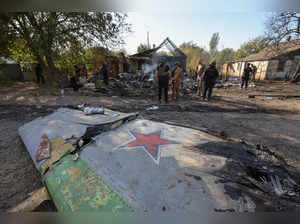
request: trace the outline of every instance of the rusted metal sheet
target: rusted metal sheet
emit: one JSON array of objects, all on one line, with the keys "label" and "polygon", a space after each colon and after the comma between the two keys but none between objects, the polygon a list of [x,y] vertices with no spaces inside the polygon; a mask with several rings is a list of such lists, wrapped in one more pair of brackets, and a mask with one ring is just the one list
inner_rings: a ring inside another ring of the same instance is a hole
[{"label": "rusted metal sheet", "polygon": [[74,212],[78,211],[85,212],[97,211],[106,212],[133,212],[134,210],[120,195],[103,181],[100,176],[93,171],[83,160],[74,155],[68,155],[59,161],[59,164],[47,172],[44,177],[44,181],[53,201],[60,212]]}]

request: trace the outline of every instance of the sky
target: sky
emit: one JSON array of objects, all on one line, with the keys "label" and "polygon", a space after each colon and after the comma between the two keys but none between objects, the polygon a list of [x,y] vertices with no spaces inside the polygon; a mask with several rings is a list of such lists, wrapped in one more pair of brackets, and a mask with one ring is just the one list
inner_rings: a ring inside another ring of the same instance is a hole
[{"label": "sky", "polygon": [[154,43],[157,47],[167,36],[178,46],[184,42],[192,41],[198,44],[199,46],[208,48],[209,41],[213,33],[218,32],[221,37],[219,49],[228,48],[238,49],[241,44],[251,39],[264,34],[264,25],[268,12],[266,7],[271,0],[212,0],[208,1],[200,0],[183,0],[179,1],[169,0],[153,0],[149,1],[139,0],[131,0],[132,11],[127,12],[128,18],[128,22],[132,24],[133,33],[126,35],[124,39],[126,43],[124,47],[130,55],[135,53],[139,44],[147,42],[147,33],[149,30],[150,43],[152,47]]},{"label": "sky", "polygon": [[262,12],[221,12],[212,13],[206,12],[195,13],[181,12],[154,12],[150,13],[142,12],[128,12],[128,22],[132,24],[133,33],[126,35],[124,39],[126,43],[124,47],[129,54],[135,53],[139,44],[142,43],[147,43],[147,32],[149,32],[149,38],[151,47],[154,43],[157,47],[167,36],[178,46],[184,42],[192,41],[202,47],[206,47],[208,49],[210,39],[213,33],[219,32],[220,36],[219,50],[226,48],[238,49],[241,44],[264,33],[264,23],[266,16],[266,14]]}]

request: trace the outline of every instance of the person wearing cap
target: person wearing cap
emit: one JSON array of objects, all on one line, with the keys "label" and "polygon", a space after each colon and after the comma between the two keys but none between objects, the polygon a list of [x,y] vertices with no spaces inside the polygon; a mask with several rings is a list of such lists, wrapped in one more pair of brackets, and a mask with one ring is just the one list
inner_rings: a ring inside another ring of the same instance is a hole
[{"label": "person wearing cap", "polygon": [[216,68],[216,63],[217,62],[213,61],[206,70],[203,76],[203,81],[202,79],[203,85],[203,95],[202,93],[203,100],[207,99],[208,101],[211,99],[212,91],[218,77],[219,77],[219,73]]},{"label": "person wearing cap", "polygon": [[245,85],[245,89],[247,89],[250,76],[250,75],[252,72],[252,70],[250,66],[250,63],[247,63],[242,76],[241,88],[242,90]]},{"label": "person wearing cap", "polygon": [[182,74],[182,70],[181,66],[177,61],[175,64],[176,68],[175,68],[173,80],[172,93],[172,99],[174,100],[178,100],[179,98],[179,92],[181,80]]},{"label": "person wearing cap", "polygon": [[166,64],[166,60],[164,57],[161,61],[160,65],[159,65],[155,74],[155,81],[158,85],[159,93],[158,92],[158,97],[159,103],[161,103],[162,93],[164,90],[165,103],[168,103],[168,92],[169,80],[171,80],[172,76],[169,66]]}]

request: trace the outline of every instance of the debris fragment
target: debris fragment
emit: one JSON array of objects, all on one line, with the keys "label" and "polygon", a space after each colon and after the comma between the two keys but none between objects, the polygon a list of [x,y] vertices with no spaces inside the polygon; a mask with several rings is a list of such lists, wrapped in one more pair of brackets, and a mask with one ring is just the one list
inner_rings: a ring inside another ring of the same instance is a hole
[{"label": "debris fragment", "polygon": [[152,110],[158,110],[160,108],[157,106],[152,106],[152,107],[145,109],[149,111]]},{"label": "debris fragment", "polygon": [[36,161],[39,162],[46,159],[50,158],[50,141],[47,136],[46,134],[43,134],[41,138],[41,141],[38,147],[38,149],[36,155]]},{"label": "debris fragment", "polygon": [[83,111],[84,111],[84,113],[89,115],[94,114],[104,114],[104,109],[102,108],[89,107],[85,107]]}]

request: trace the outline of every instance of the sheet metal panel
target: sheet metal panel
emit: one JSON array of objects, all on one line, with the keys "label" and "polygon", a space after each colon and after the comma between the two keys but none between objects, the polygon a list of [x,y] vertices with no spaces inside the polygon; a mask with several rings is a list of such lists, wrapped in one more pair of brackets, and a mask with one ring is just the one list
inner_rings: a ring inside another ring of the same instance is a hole
[{"label": "sheet metal panel", "polygon": [[159,123],[146,120],[135,120],[113,131],[97,136],[95,144],[89,146],[81,153],[80,157],[90,165],[102,179],[116,190],[139,211],[159,212],[163,211],[180,212],[184,211],[200,213],[204,214],[208,212],[214,211],[214,208],[228,209],[233,209],[238,206],[238,202],[231,200],[224,192],[223,184],[216,184],[218,178],[211,174],[215,171],[222,169],[226,162],[225,158],[216,156],[203,154],[196,150],[195,147],[210,142],[217,142],[222,141],[217,138],[196,130]]}]

